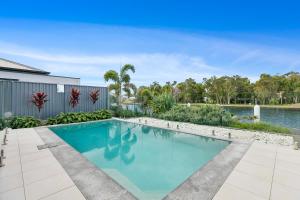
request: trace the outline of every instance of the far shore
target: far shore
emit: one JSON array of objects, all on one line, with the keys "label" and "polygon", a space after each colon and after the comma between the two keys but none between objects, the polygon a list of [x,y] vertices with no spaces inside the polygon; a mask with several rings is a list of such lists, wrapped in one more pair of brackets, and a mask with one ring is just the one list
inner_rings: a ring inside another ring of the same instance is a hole
[{"label": "far shore", "polygon": [[[275,105],[260,105],[260,107],[265,108],[274,108],[291,109],[300,109],[300,103],[296,103],[298,104],[291,104]],[[251,104],[220,104],[221,106],[226,107],[247,107],[251,108],[255,105]],[[193,103],[190,105],[194,106],[201,105],[206,105],[203,103]]]}]

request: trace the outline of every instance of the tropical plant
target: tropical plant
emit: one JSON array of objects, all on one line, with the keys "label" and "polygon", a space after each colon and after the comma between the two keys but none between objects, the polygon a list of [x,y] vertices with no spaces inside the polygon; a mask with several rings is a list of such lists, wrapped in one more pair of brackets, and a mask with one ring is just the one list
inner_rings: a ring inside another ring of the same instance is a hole
[{"label": "tropical plant", "polygon": [[166,83],[162,88],[162,92],[166,93],[171,94],[173,95],[175,90],[175,88],[174,88],[177,83],[178,82],[174,81],[172,83],[168,81]]},{"label": "tropical plant", "polygon": [[149,108],[151,103],[153,99],[153,97],[152,93],[150,89],[146,87],[140,87],[137,93],[137,98],[138,102],[140,102],[143,109],[145,109]]},{"label": "tropical plant", "polygon": [[136,96],[137,91],[137,87],[132,83],[125,83],[124,86],[123,90],[125,93],[128,99],[129,98],[132,96]]},{"label": "tropical plant", "polygon": [[112,117],[111,111],[110,113],[108,110],[97,110],[99,111],[89,112],[81,112],[61,113],[54,117],[47,120],[47,124],[51,125],[56,124],[63,124],[74,123],[90,121],[108,119]]},{"label": "tropical plant", "polygon": [[5,128],[6,124],[4,119],[0,118],[0,130],[3,130]]},{"label": "tropical plant", "polygon": [[97,89],[90,92],[90,98],[93,104],[94,104],[98,101],[99,97],[100,93],[99,95],[100,91],[101,90]]},{"label": "tropical plant", "polygon": [[222,107],[214,105],[203,105],[195,107],[189,107],[180,105],[176,105],[178,106],[175,106],[170,110],[164,113],[159,114],[158,117],[159,118],[167,120],[177,121],[184,122],[189,122],[197,124],[224,126],[229,125],[232,120],[231,114],[223,109]]},{"label": "tropical plant", "polygon": [[113,70],[110,70],[105,73],[104,76],[105,81],[112,81],[115,83],[110,84],[108,87],[110,91],[114,91],[114,94],[118,100],[118,104],[122,103],[121,102],[121,100],[122,90],[126,92],[128,94],[130,89],[132,89],[133,84],[130,84],[130,76],[128,73],[128,71],[135,72],[135,68],[133,65],[129,64],[126,64],[121,68],[119,73]]},{"label": "tropical plant", "polygon": [[140,112],[136,110],[132,111],[133,110],[122,109],[122,107],[118,106],[112,108],[112,115],[115,117],[129,118],[134,117],[139,117],[143,116],[143,113]]},{"label": "tropical plant", "polygon": [[155,81],[155,83],[154,81],[151,85],[150,83],[149,89],[153,95],[154,96],[156,96],[162,93],[162,87],[159,83]]},{"label": "tropical plant", "polygon": [[73,106],[71,107],[73,108],[79,103],[79,99],[80,93],[79,89],[73,88],[72,88],[70,96],[69,105]]},{"label": "tropical plant", "polygon": [[37,92],[33,94],[32,97],[32,103],[37,107],[39,112],[40,112],[40,111],[43,107],[46,102],[48,101],[47,98],[47,94],[43,92]]},{"label": "tropical plant", "polygon": [[14,129],[23,128],[27,128],[36,127],[41,125],[41,121],[33,117],[29,116],[22,116],[18,117],[13,117],[13,118],[9,120],[9,127],[10,127]]},{"label": "tropical plant", "polygon": [[151,104],[151,108],[153,113],[156,114],[162,113],[167,111],[171,109],[175,104],[175,100],[171,93],[164,93],[162,94],[154,97]]},{"label": "tropical plant", "polygon": [[281,133],[288,134],[292,132],[287,128],[274,125],[263,122],[251,123],[240,122],[238,121],[234,121],[230,123],[230,127],[241,129],[246,129],[251,130],[262,131],[272,133]]}]

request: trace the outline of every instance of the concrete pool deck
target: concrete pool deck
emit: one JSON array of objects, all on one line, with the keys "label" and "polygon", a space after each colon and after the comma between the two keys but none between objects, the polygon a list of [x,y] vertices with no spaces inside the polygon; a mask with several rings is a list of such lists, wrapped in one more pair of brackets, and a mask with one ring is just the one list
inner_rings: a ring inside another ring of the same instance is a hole
[{"label": "concrete pool deck", "polygon": [[45,143],[42,140],[33,128],[29,128],[27,129],[22,129],[12,130],[7,136],[8,141],[4,148],[6,158],[5,161],[5,166],[0,168],[0,200],[36,200],[40,199],[47,200],[59,200],[64,199],[81,200],[85,200],[84,196],[80,192],[71,179],[60,164],[51,153],[49,149],[38,150],[37,146]]},{"label": "concrete pool deck", "polygon": [[300,178],[300,151],[293,150],[292,148],[279,145],[267,144],[262,144],[255,141],[239,163],[234,169],[219,191],[214,198],[214,200],[229,200],[231,199],[256,200],[300,200],[300,186],[299,182]]},{"label": "concrete pool deck", "polygon": [[[86,195],[90,190],[94,189],[98,182],[91,178],[85,180],[90,183],[90,187],[85,192],[73,176],[62,167],[61,160],[65,160],[65,162],[81,162],[74,160],[66,160],[65,156],[73,152],[66,151],[65,145],[61,145],[48,149],[37,150],[37,146],[45,144],[40,133],[44,128],[13,130],[8,136],[8,144],[4,146],[6,155],[5,166],[0,168],[0,199],[6,200],[25,199],[70,199],[74,200],[93,199]],[[300,179],[300,151],[292,150],[291,146],[287,146],[254,142],[242,159],[237,161],[237,165],[235,164],[229,172],[228,177],[226,176],[218,192],[213,194],[209,199],[219,200],[250,199],[285,199],[287,200],[300,199],[300,187],[298,183]],[[135,199],[129,193],[119,188],[115,188],[115,182],[105,178],[106,188],[115,191],[124,191],[118,194],[123,195],[121,199]],[[165,199],[191,199],[191,196],[179,196],[181,190],[177,190],[178,193],[170,193]],[[193,190],[187,192],[197,194],[201,189],[194,186],[198,185],[192,181],[186,181],[181,187],[184,191],[184,184],[187,186],[192,185]],[[65,154],[58,158],[53,151],[60,148],[65,151]],[[109,194],[96,199],[118,199],[116,198],[109,198]],[[89,168],[91,174],[96,171]],[[103,178],[102,174],[97,175]],[[208,183],[206,187],[211,187]],[[51,141],[46,142],[51,144]]]}]

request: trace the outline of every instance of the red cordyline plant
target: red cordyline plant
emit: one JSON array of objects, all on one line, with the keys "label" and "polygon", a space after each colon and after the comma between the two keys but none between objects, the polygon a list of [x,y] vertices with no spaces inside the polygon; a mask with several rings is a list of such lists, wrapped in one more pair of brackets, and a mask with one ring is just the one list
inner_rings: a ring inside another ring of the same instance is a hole
[{"label": "red cordyline plant", "polygon": [[73,108],[79,103],[79,99],[80,93],[79,89],[73,88],[72,87],[70,98],[69,103],[72,107]]},{"label": "red cordyline plant", "polygon": [[33,94],[32,97],[32,103],[37,107],[39,112],[41,112],[39,111],[43,108],[44,104],[49,100],[45,99],[47,98],[47,94],[43,92],[37,92]]},{"label": "red cordyline plant", "polygon": [[96,90],[94,90],[90,92],[90,98],[93,104],[94,104],[98,101],[99,97],[100,93],[99,95],[100,90],[98,89]]}]

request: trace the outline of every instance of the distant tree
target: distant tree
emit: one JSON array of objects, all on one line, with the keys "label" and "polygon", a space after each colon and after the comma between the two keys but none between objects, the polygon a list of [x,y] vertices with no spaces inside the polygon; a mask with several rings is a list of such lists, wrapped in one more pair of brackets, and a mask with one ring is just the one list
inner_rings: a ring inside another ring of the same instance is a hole
[{"label": "distant tree", "polygon": [[152,85],[151,83],[149,88],[152,93],[153,96],[157,96],[161,94],[162,92],[162,86],[157,82],[153,82]]},{"label": "distant tree", "polygon": [[166,82],[166,85],[161,85],[157,82],[153,82],[149,87],[139,87],[138,94],[139,97],[144,90],[148,100],[149,99],[156,97],[164,93],[171,93],[177,102],[188,103],[203,102],[205,96],[208,99],[207,102],[212,103],[224,104],[237,103],[253,103],[254,99],[258,99],[260,103],[264,104],[293,103],[298,103],[300,100],[300,73],[296,72],[290,72],[283,75],[277,75],[261,74],[260,78],[254,83],[250,82],[249,78],[237,75],[231,76],[223,76],[219,77],[213,76],[209,78],[204,78],[202,83],[197,83],[194,79],[190,78],[186,79],[184,82],[176,83]]},{"label": "distant tree", "polygon": [[165,82],[167,83],[162,87],[162,91],[163,93],[167,93],[173,95],[174,93],[174,87],[177,83],[178,82],[174,81],[172,83],[168,81],[169,82]]},{"label": "distant tree", "polygon": [[138,89],[137,94],[137,98],[138,102],[140,102],[142,107],[145,108],[149,108],[151,103],[153,99],[153,96],[151,91],[148,87],[142,86]]},{"label": "distant tree", "polygon": [[178,101],[186,103],[191,102],[189,103],[194,103],[203,101],[203,97],[204,89],[202,84],[201,83],[197,83],[194,79],[190,78],[188,79],[186,79],[185,82],[178,83],[176,87],[179,91],[179,92],[177,95]]},{"label": "distant tree", "polygon": [[209,97],[212,102],[216,103],[221,104],[225,102],[224,82],[224,80],[215,76],[212,77],[208,79],[204,79],[204,85],[206,92],[207,96]]},{"label": "distant tree", "polygon": [[212,101],[217,103],[224,104],[237,103],[239,99],[240,100],[245,101],[243,102],[250,101],[253,95],[253,87],[250,82],[249,78],[244,78],[237,75],[234,76],[223,76],[218,78],[214,76],[208,79],[204,79],[204,86],[206,93],[206,94]]},{"label": "distant tree", "polygon": [[233,97],[234,98],[237,94],[237,88],[235,84],[235,79],[233,77],[225,76],[220,78],[224,80],[224,91],[226,98],[227,102],[225,103],[229,104],[230,104],[230,103]]},{"label": "distant tree", "polygon": [[128,99],[129,98],[133,96],[136,96],[137,91],[137,87],[132,83],[125,83],[124,86],[123,90],[125,93]]},{"label": "distant tree", "polygon": [[290,102],[288,103],[298,103],[300,98],[300,74],[295,72],[291,72],[287,75],[285,75],[286,82],[285,84],[286,86],[285,93],[284,97]]},{"label": "distant tree", "polygon": [[135,72],[135,68],[133,65],[129,64],[126,64],[121,68],[119,73],[113,70],[110,70],[105,73],[104,76],[105,81],[112,81],[115,83],[110,84],[108,87],[110,91],[114,91],[114,94],[117,99],[118,99],[118,103],[119,105],[121,104],[121,100],[122,90],[128,91],[131,78],[129,74],[128,73],[130,70],[133,74]]},{"label": "distant tree", "polygon": [[259,77],[261,78],[255,83],[254,90],[256,95],[263,105],[267,103],[272,99],[276,98],[277,97],[278,85],[275,81],[273,77],[267,74],[263,74]]},{"label": "distant tree", "polygon": [[244,77],[241,77],[237,75],[233,76],[234,80],[234,84],[236,89],[236,93],[234,97],[234,103],[250,103],[252,100],[254,96],[253,85],[248,78]]}]

